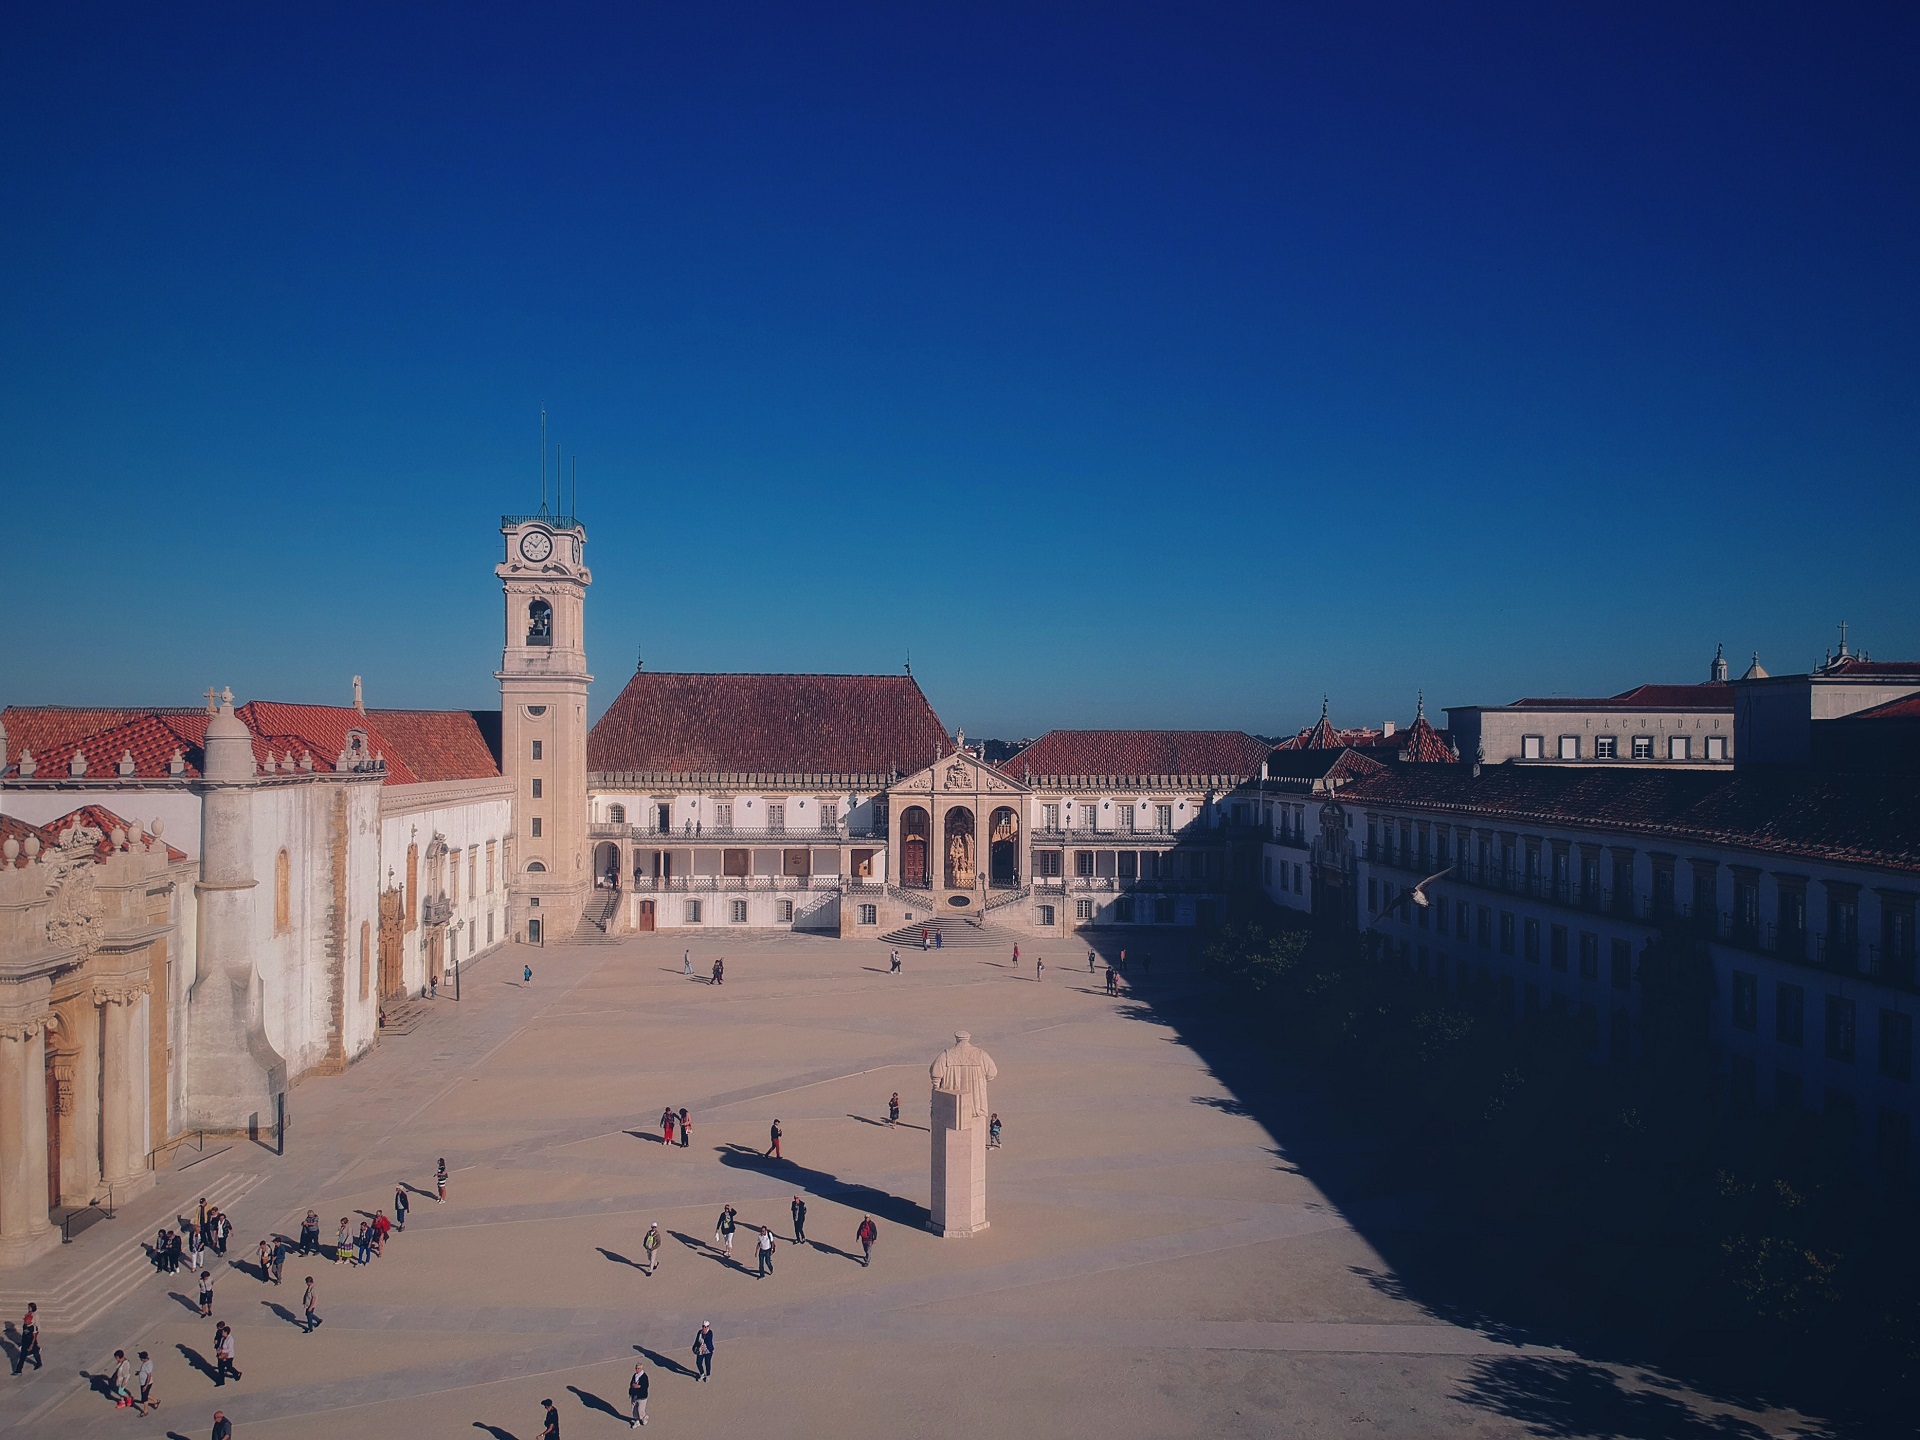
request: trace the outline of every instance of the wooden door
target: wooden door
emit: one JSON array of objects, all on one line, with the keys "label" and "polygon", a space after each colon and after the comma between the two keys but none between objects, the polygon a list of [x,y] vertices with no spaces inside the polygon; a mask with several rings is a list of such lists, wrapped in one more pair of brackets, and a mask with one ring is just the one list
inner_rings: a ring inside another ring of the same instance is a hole
[{"label": "wooden door", "polygon": [[637,928],[639,932],[652,933],[655,929],[655,902],[649,899],[638,901],[638,909]]}]

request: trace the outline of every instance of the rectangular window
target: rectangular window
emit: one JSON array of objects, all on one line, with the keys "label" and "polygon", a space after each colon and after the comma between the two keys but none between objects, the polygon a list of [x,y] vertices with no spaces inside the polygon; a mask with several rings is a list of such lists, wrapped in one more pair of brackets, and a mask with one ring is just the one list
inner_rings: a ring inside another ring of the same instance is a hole
[{"label": "rectangular window", "polygon": [[1759,887],[1757,879],[1742,877],[1737,872],[1733,888],[1734,905],[1732,921],[1735,938],[1751,943],[1757,939],[1759,928]]},{"label": "rectangular window", "polygon": [[1654,758],[1654,742],[1652,736],[1644,735],[1632,737],[1632,758],[1636,760],[1650,760]]},{"label": "rectangular window", "polygon": [[669,833],[671,829],[671,805],[667,803],[655,803],[655,833]]},{"label": "rectangular window", "polygon": [[1038,907],[1039,923],[1044,927],[1051,927],[1056,923],[1055,912],[1055,907],[1049,904],[1045,904]]},{"label": "rectangular window", "polygon": [[1171,804],[1155,805],[1155,828],[1160,833],[1171,833],[1173,826],[1173,808]]},{"label": "rectangular window", "polygon": [[716,831],[722,833],[731,830],[733,823],[731,802],[714,802],[713,809],[713,826]]},{"label": "rectangular window", "polygon": [[531,780],[531,798],[536,799],[543,798],[543,793],[542,780],[536,777]]},{"label": "rectangular window", "polygon": [[1048,831],[1058,831],[1060,827],[1060,806],[1056,804],[1045,804],[1043,808],[1043,828]]},{"label": "rectangular window", "polygon": [[[1136,879],[1138,875],[1138,853],[1134,851],[1120,851],[1117,855],[1117,878],[1128,880]],[[1269,872],[1268,879],[1270,883],[1271,860],[1269,856],[1268,863]]]},{"label": "rectangular window", "polygon": [[1612,988],[1623,991],[1630,990],[1632,979],[1632,948],[1630,940],[1616,939],[1611,942],[1610,979]]},{"label": "rectangular window", "polygon": [[1732,975],[1731,1022],[1736,1029],[1754,1033],[1757,1029],[1758,984],[1756,975],[1735,970]]},{"label": "rectangular window", "polygon": [[722,875],[726,877],[744,878],[750,875],[751,850],[742,848],[727,848],[722,850]]},{"label": "rectangular window", "polygon": [[1154,903],[1154,917],[1155,923],[1164,924],[1173,924],[1175,919],[1175,910],[1174,901],[1167,897],[1158,897]]},{"label": "rectangular window", "polygon": [[487,893],[491,895],[495,890],[495,874],[496,842],[491,840],[486,843],[486,885]]},{"label": "rectangular window", "polygon": [[1489,907],[1479,906],[1477,914],[1477,933],[1478,943],[1484,948],[1492,948],[1492,912]]},{"label": "rectangular window", "polygon": [[794,916],[794,903],[790,900],[779,900],[776,905],[776,913],[779,923],[792,923]]},{"label": "rectangular window", "polygon": [[1602,760],[1612,760],[1617,758],[1617,737],[1607,735],[1595,737],[1595,758]]},{"label": "rectangular window", "polygon": [[1524,920],[1523,931],[1523,957],[1529,963],[1538,964],[1540,960],[1540,925],[1536,918],[1528,917]]},{"label": "rectangular window", "polygon": [[1515,918],[1512,912],[1501,911],[1500,916],[1500,952],[1510,956],[1515,952]]},{"label": "rectangular window", "polygon": [[1725,736],[1705,736],[1705,758],[1710,761],[1725,761],[1727,757]]},{"label": "rectangular window", "polygon": [[1683,735],[1674,735],[1669,737],[1669,759],[1673,761],[1686,761],[1690,759],[1690,738]]},{"label": "rectangular window", "polygon": [[461,861],[461,851],[454,850],[449,853],[449,878],[450,890],[449,899],[451,903],[458,904],[460,896],[459,888]]},{"label": "rectangular window", "polygon": [[831,799],[821,799],[816,802],[817,828],[822,834],[831,834],[837,829],[837,802]]},{"label": "rectangular window", "polygon": [[1076,919],[1080,921],[1090,921],[1093,917],[1093,901],[1084,899],[1076,901]]},{"label": "rectangular window", "polygon": [[1033,872],[1036,877],[1057,878],[1061,875],[1061,852],[1052,850],[1037,850],[1032,853]]},{"label": "rectangular window", "polygon": [[1537,735],[1524,735],[1522,739],[1522,760],[1539,760],[1543,758],[1544,737]]},{"label": "rectangular window", "polygon": [[530,832],[531,838],[540,839],[542,835],[542,821],[540,817],[532,817],[530,824]]},{"label": "rectangular window", "polygon": [[730,918],[732,924],[746,924],[748,909],[747,901],[740,899],[730,901]]},{"label": "rectangular window", "polygon": [[785,807],[784,803],[775,802],[766,805],[766,828],[769,833],[785,833]]},{"label": "rectangular window", "polygon": [[536,761],[543,759],[543,741],[535,739],[531,743],[531,758]]},{"label": "rectangular window", "polygon": [[1856,1004],[1852,999],[1829,994],[1825,998],[1825,1051],[1828,1059],[1843,1063],[1853,1063],[1855,1059],[1856,1039]]},{"label": "rectangular window", "polygon": [[1299,894],[1303,893],[1302,885],[1303,869],[1301,864],[1295,863],[1293,867],[1293,885],[1294,893]]},{"label": "rectangular window", "polygon": [[1080,877],[1091,877],[1094,873],[1094,852],[1086,850],[1074,851],[1075,876]]},{"label": "rectangular window", "polygon": [[468,866],[467,887],[470,898],[479,894],[477,882],[479,852],[477,848],[469,848],[468,853]]},{"label": "rectangular window", "polygon": [[872,926],[877,925],[877,906],[872,904],[860,904],[857,910],[857,924],[864,926]]},{"label": "rectangular window", "polygon": [[1711,929],[1716,928],[1717,914],[1717,879],[1716,868],[1713,862],[1691,861],[1692,877],[1692,897],[1691,901],[1692,917],[1696,925]]},{"label": "rectangular window", "polygon": [[1134,920],[1134,900],[1128,896],[1116,900],[1114,908],[1116,923],[1131,924]]},{"label": "rectangular window", "polygon": [[1550,927],[1549,950],[1551,969],[1564,974],[1568,969],[1569,953],[1568,931],[1564,925],[1555,924]]},{"label": "rectangular window", "polygon": [[1559,749],[1559,759],[1565,761],[1578,760],[1580,753],[1580,744],[1579,737],[1575,735],[1564,735],[1559,737],[1558,745]]},{"label": "rectangular window", "polygon": [[1912,1068],[1912,1041],[1913,1029],[1911,1015],[1883,1008],[1880,1012],[1878,1061],[1880,1074],[1887,1078],[1903,1082],[1910,1081]]},{"label": "rectangular window", "polygon": [[1591,932],[1581,932],[1579,938],[1579,976],[1584,981],[1593,982],[1599,980],[1599,936]]},{"label": "rectangular window", "polygon": [[685,921],[690,924],[697,924],[701,923],[702,914],[701,909],[702,901],[689,899],[685,902]]},{"label": "rectangular window", "polygon": [[1803,1043],[1804,1021],[1804,992],[1801,986],[1781,982],[1777,985],[1775,1037],[1777,1042],[1797,1046]]}]

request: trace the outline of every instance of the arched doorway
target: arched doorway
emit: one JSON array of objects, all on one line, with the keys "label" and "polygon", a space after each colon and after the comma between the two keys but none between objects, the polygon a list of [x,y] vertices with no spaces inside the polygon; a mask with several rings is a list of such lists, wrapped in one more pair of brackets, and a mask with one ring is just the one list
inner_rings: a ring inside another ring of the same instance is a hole
[{"label": "arched doorway", "polygon": [[615,842],[603,841],[596,845],[594,855],[594,871],[596,887],[606,889],[618,889],[620,885],[619,847]]},{"label": "arched doorway", "polygon": [[927,888],[930,884],[929,850],[930,822],[928,810],[914,805],[905,810],[900,817],[901,829],[901,884],[909,888]]},{"label": "arched doorway", "polygon": [[945,887],[949,889],[972,889],[976,881],[975,820],[973,812],[965,806],[954,806],[945,813],[944,832]]},{"label": "arched doorway", "polygon": [[1000,807],[991,812],[988,832],[989,854],[989,882],[991,886],[1007,888],[1018,887],[1020,880],[1019,847],[1020,843],[1019,822],[1017,812],[1009,807]]}]

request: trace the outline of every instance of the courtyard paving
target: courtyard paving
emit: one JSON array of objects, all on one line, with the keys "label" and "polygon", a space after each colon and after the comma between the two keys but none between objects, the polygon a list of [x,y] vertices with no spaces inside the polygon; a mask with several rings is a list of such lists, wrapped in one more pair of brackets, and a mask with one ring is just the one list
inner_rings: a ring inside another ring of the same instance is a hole
[{"label": "courtyard paving", "polygon": [[[538,1436],[542,1397],[557,1401],[569,1440],[626,1427],[625,1379],[639,1357],[652,1371],[651,1431],[680,1436],[1748,1436],[1828,1433],[1805,1418],[1694,1395],[1668,1381],[1511,1336],[1449,1323],[1406,1297],[1366,1235],[1377,1225],[1419,1225],[1420,1195],[1347,1195],[1288,1147],[1316,1135],[1315,1156],[1339,1156],[1342,1140],[1311,1085],[1291,1090],[1283,1145],[1182,1038],[1179,1011],[1210,997],[1170,954],[1117,1000],[1085,972],[1085,951],[1061,947],[1042,981],[993,950],[907,951],[903,975],[886,974],[884,947],[802,937],[725,936],[694,941],[695,981],[681,975],[681,937],[638,937],[612,947],[548,947],[523,985],[518,950],[481,961],[411,1034],[389,1038],[345,1075],[297,1087],[286,1156],[243,1142],[177,1172],[0,1291],[53,1296],[46,1371],[1,1379],[0,1427],[35,1436],[206,1435],[217,1404],[242,1438]],[[991,1101],[1005,1122],[1005,1147],[989,1155],[988,1232],[944,1242],[920,1228],[928,1195],[927,1065],[958,1029],[969,1029],[1001,1068]],[[217,1390],[202,1368],[213,1342],[184,1281],[126,1258],[200,1194],[234,1195],[235,1245],[217,1275],[215,1314],[235,1326],[242,1380]],[[408,1230],[365,1270],[290,1257],[281,1288],[253,1277],[254,1244],[316,1208],[330,1236],[340,1217],[390,1207],[396,1182],[419,1191]],[[153,1353],[163,1406],[147,1419],[111,1407],[96,1381],[116,1347]],[[747,1229],[730,1257],[712,1248],[715,1217],[725,1203],[783,1237],[772,1276],[755,1277]],[[713,1384],[693,1382],[689,1346],[702,1319],[719,1337]],[[666,1105],[692,1110],[692,1146],[661,1146],[656,1118]],[[303,1275],[315,1274],[324,1326],[309,1337],[294,1322]],[[669,1237],[658,1274],[637,1268],[649,1222]],[[872,1268],[860,1266],[854,1229],[864,1213],[880,1225]],[[786,1243],[793,1195],[807,1198],[809,1248]],[[447,1204],[429,1198],[438,1156],[452,1172]],[[785,1129],[783,1161],[762,1157],[773,1118]],[[903,1126],[882,1124],[891,1090],[903,1097]],[[728,957],[724,987],[703,981],[716,953]]]}]

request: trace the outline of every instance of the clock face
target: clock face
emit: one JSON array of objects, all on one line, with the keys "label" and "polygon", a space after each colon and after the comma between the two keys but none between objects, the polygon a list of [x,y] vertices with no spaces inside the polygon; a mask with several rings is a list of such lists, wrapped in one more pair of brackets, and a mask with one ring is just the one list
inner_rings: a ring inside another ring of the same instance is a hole
[{"label": "clock face", "polygon": [[520,552],[527,561],[537,563],[544,561],[552,554],[553,542],[551,535],[542,530],[532,530],[525,534],[520,543]]}]

